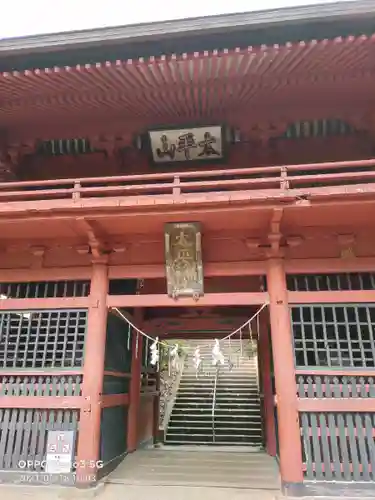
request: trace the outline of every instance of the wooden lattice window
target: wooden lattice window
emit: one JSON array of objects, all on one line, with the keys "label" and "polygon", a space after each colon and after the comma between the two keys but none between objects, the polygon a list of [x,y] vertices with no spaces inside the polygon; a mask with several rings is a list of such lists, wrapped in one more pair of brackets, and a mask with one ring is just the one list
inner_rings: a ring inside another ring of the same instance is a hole
[{"label": "wooden lattice window", "polygon": [[342,274],[329,274],[325,275],[321,274],[311,274],[291,275],[287,276],[287,286],[289,291],[328,291],[351,290],[375,290],[375,273],[344,273]]},{"label": "wooden lattice window", "polygon": [[375,319],[375,305],[356,304],[348,305],[310,305],[292,306],[291,311],[294,342],[295,363],[297,367],[332,367],[375,368],[375,341],[374,337]]},{"label": "wooden lattice window", "polygon": [[68,297],[85,297],[89,295],[90,289],[90,281],[66,281],[34,282],[8,283],[0,283],[0,298],[4,299],[8,298],[27,299],[37,298]]},{"label": "wooden lattice window", "polygon": [[87,324],[87,310],[45,310],[41,311],[34,311],[0,312],[0,368],[64,368],[81,367],[83,363],[84,346]]},{"label": "wooden lattice window", "polygon": [[88,138],[73,138],[71,139],[59,139],[47,141],[43,141],[39,143],[38,148],[38,153],[45,156],[79,155],[86,154],[95,152],[95,151]]},{"label": "wooden lattice window", "polygon": [[289,139],[298,139],[316,137],[345,136],[355,133],[354,127],[340,119],[322,119],[320,120],[307,120],[297,121],[289,125],[283,135],[284,138]]}]

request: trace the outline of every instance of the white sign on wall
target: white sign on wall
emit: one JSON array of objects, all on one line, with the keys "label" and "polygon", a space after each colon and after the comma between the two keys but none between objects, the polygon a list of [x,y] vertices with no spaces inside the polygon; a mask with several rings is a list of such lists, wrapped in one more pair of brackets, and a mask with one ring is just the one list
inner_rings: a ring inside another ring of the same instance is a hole
[{"label": "white sign on wall", "polygon": [[193,128],[150,131],[149,135],[153,159],[155,163],[166,163],[208,160],[214,161],[223,158],[223,149],[222,126],[208,126]]},{"label": "white sign on wall", "polygon": [[45,472],[50,473],[68,473],[72,471],[72,466],[74,458],[75,431],[48,431],[47,439],[46,468]]}]

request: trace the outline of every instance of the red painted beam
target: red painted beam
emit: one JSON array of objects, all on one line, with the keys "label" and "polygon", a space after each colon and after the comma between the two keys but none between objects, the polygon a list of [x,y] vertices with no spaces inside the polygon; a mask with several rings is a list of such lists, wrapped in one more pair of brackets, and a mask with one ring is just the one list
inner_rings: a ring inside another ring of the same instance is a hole
[{"label": "red painted beam", "polygon": [[75,280],[86,280],[91,278],[92,271],[91,266],[83,267],[73,267],[48,268],[36,269],[0,269],[0,282],[35,282],[52,281]]},{"label": "red painted beam", "polygon": [[[232,262],[204,263],[204,277],[241,276],[261,276],[266,274],[266,265],[265,261],[240,261],[236,262]],[[165,265],[164,263],[161,264],[140,264],[117,266],[110,266],[109,271],[109,279],[122,279],[126,278],[131,279],[136,279],[140,277],[149,279],[166,278]]]},{"label": "red painted beam", "polygon": [[83,375],[83,369],[36,369],[18,370],[8,369],[4,369],[0,369],[0,377],[12,377],[16,376],[27,377],[36,377],[40,376],[47,377],[52,377],[61,376],[66,377],[78,375]]},{"label": "red painted beam", "polygon": [[0,311],[19,310],[25,310],[56,309],[84,309],[90,306],[90,297],[72,297],[70,298],[44,298],[22,299],[0,299]]},{"label": "red painted beam", "polygon": [[340,258],[312,259],[285,259],[285,269],[287,274],[317,274],[351,272],[373,272],[375,269],[375,257],[360,257],[347,260]]},{"label": "red painted beam", "polygon": [[117,406],[127,406],[129,403],[129,395],[127,394],[114,394],[112,395],[103,395],[101,399],[101,407],[104,408],[112,407]]},{"label": "red painted beam", "polygon": [[131,374],[129,373],[125,373],[113,371],[106,371],[105,369],[104,374],[105,376],[109,376],[119,378],[131,378]]},{"label": "red painted beam", "polygon": [[336,398],[338,399],[330,398],[298,398],[297,408],[299,412],[364,412],[368,413],[375,412],[375,398]]},{"label": "red painted beam", "polygon": [[[370,473],[372,472],[372,467],[371,463],[366,463],[366,467],[362,464],[356,464],[354,467],[353,463],[348,464],[340,463],[339,464],[331,462],[328,467],[323,463],[318,463],[313,462],[309,464],[309,470],[311,467],[313,471],[319,471],[326,472],[329,470],[333,473],[335,473],[338,467],[342,473],[345,473],[348,468],[350,472],[358,472],[356,471],[362,472],[366,471]],[[303,470],[307,472],[307,463],[303,463]],[[327,480],[332,481],[332,478]],[[361,497],[364,498],[366,497]]]},{"label": "red painted beam", "polygon": [[260,305],[268,302],[268,294],[260,292],[242,292],[238,293],[208,293],[201,297],[197,301],[190,297],[182,297],[177,300],[172,299],[168,295],[164,294],[134,295],[109,295],[107,298],[107,306],[110,307],[196,307],[219,306],[242,305],[248,306],[253,305]]},{"label": "red painted beam", "polygon": [[[287,274],[302,274],[356,272],[372,272],[375,268],[375,257],[361,257],[347,260],[339,258],[317,259],[285,259],[285,267]],[[0,269],[0,282],[6,283],[46,281],[75,280],[91,279],[92,266],[82,267],[72,267],[63,268],[48,268],[35,270],[29,269]],[[204,263],[204,277],[225,276],[261,276],[266,274],[266,261],[238,261],[232,262]],[[165,278],[165,264],[133,264],[114,266],[109,266],[109,279],[136,279],[140,277],[147,279]]]},{"label": "red painted beam", "polygon": [[41,409],[80,409],[85,410],[89,409],[89,403],[82,396],[68,396],[64,397],[52,396],[0,396],[0,408],[4,408]]},{"label": "red painted beam", "polygon": [[288,300],[290,304],[318,304],[327,303],[331,304],[348,303],[375,303],[375,290],[343,290],[341,291],[324,291],[304,292],[298,291],[288,292]]},{"label": "red painted beam", "polygon": [[375,369],[348,369],[331,369],[327,368],[319,369],[310,368],[308,369],[296,369],[295,371],[296,375],[315,376],[319,376],[323,377],[328,376],[341,376],[360,377],[364,376],[375,377]]}]

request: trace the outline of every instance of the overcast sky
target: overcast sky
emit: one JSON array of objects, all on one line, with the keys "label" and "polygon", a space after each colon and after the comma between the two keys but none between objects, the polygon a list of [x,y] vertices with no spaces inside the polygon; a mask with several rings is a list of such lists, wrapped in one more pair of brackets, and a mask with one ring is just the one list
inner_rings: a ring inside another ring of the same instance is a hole
[{"label": "overcast sky", "polygon": [[[308,0],[251,0],[169,0],[163,1],[157,0],[64,0],[59,2],[55,0],[2,0],[3,6],[0,18],[0,38],[16,37],[29,35],[67,31],[150,22],[220,14],[260,10],[302,5],[333,3],[338,0],[322,0],[318,1]],[[259,7],[254,7],[255,2]]]}]

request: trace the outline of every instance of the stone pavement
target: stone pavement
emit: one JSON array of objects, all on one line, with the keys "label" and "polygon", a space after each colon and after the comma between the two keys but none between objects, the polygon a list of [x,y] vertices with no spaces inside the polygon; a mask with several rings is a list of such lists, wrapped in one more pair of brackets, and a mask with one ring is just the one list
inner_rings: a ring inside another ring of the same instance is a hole
[{"label": "stone pavement", "polygon": [[147,486],[154,487],[169,486],[167,487],[210,488],[244,490],[273,490],[274,494],[280,492],[279,470],[275,459],[262,452],[250,452],[247,447],[238,447],[224,448],[180,446],[176,449],[172,447],[164,447],[160,449],[150,449],[140,450],[126,456],[122,463],[105,479],[107,483],[127,486]]},{"label": "stone pavement", "polygon": [[[152,497],[152,500],[262,500],[288,500],[273,490],[258,490],[238,488],[210,487],[164,486],[135,486],[129,485],[107,484],[102,483],[96,488],[89,490],[78,490],[74,488],[59,488],[51,486],[12,486],[0,485],[0,498],[3,500],[29,500],[33,498],[36,500],[83,500],[87,499],[104,500],[148,500]],[[306,500],[324,500],[324,497],[310,497]],[[330,497],[329,500],[339,500],[339,498]],[[298,500],[305,500],[300,497]]]},{"label": "stone pavement", "polygon": [[145,499],[160,500],[263,500],[276,500],[275,491],[253,490],[237,488],[197,487],[171,486],[140,486],[109,484],[101,484],[97,488],[90,490],[79,490],[72,488],[60,488],[49,486],[0,486],[0,498],[3,500],[28,500],[32,498],[40,500],[82,500],[86,499],[105,500],[141,500]]}]

